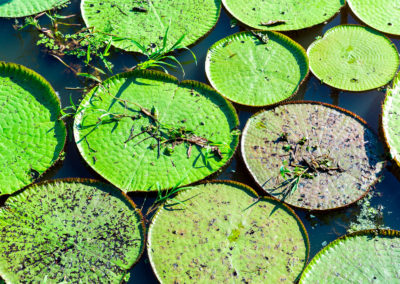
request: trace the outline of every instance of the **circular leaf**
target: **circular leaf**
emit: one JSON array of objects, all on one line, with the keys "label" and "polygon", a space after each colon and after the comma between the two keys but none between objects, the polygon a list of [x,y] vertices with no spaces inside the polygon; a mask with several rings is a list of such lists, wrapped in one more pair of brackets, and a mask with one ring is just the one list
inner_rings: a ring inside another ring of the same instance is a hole
[{"label": "circular leaf", "polygon": [[144,249],[144,225],[140,212],[136,210],[133,202],[115,188],[99,182],[87,180],[57,180],[32,186],[8,198],[4,206],[0,209],[0,275],[8,283],[33,282],[50,282],[59,283],[65,281],[73,283],[120,283],[129,268],[138,260]]},{"label": "circular leaf", "polygon": [[[81,4],[82,16],[88,27],[94,27],[98,31],[109,34],[116,35],[119,39],[113,41],[113,45],[121,49],[128,51],[143,52],[150,47],[156,50],[162,49],[165,41],[164,51],[171,48],[184,37],[178,47],[184,47],[193,44],[206,35],[216,24],[220,15],[221,5],[220,0],[191,0],[169,1],[160,0],[146,1],[140,1],[122,0],[118,1],[110,0],[83,0]],[[144,50],[135,43],[139,43],[145,50]]]},{"label": "circular leaf", "polygon": [[10,194],[34,182],[57,161],[64,147],[66,136],[66,129],[64,123],[58,119],[60,112],[60,101],[49,83],[37,73],[20,65],[9,63],[0,62],[0,104],[2,108],[0,115],[0,195]]},{"label": "circular leaf", "polygon": [[336,240],[321,250],[313,259],[306,268],[302,275],[300,283],[318,283],[322,280],[327,283],[397,283],[400,277],[400,232],[392,230],[366,230],[347,235]]},{"label": "circular leaf", "polygon": [[348,4],[355,15],[365,23],[373,28],[383,32],[396,35],[400,35],[400,24],[398,20],[400,17],[400,6],[398,1],[394,0],[348,0]]},{"label": "circular leaf", "polygon": [[221,0],[228,12],[241,22],[252,28],[266,30],[275,30],[279,31],[296,30],[307,28],[325,22],[335,15],[345,3],[345,0],[316,0],[312,1],[292,0],[282,0],[268,1],[252,0],[244,2],[240,0]]},{"label": "circular leaf", "polygon": [[208,52],[206,60],[206,70],[207,76],[212,86],[222,93],[225,97],[237,103],[254,106],[261,106],[273,104],[289,98],[296,92],[299,86],[308,73],[308,61],[306,53],[301,46],[286,36],[279,33],[255,31],[253,32],[241,32],[227,37],[219,41],[212,46]]},{"label": "circular leaf", "polygon": [[107,80],[99,87],[90,92],[83,100],[79,108],[74,127],[75,138],[82,156],[91,167],[109,181],[124,191],[153,191],[191,183],[202,179],[215,172],[230,160],[238,144],[238,119],[234,108],[213,89],[203,84],[193,81],[184,81],[179,84],[176,78],[160,72],[144,71],[136,71],[117,75]]},{"label": "circular leaf", "polygon": [[323,38],[317,40],[309,47],[307,52],[310,60],[310,68],[314,75],[324,83],[336,88],[351,91],[363,91],[373,89],[384,85],[390,81],[394,76],[399,65],[399,56],[396,47],[390,40],[379,33],[367,27],[351,25],[341,25],[333,28],[327,31]]},{"label": "circular leaf", "polygon": [[257,183],[269,194],[293,206],[309,209],[318,210],[331,209],[348,205],[358,200],[366,194],[372,184],[376,182],[385,164],[383,157],[384,151],[377,137],[367,126],[363,121],[350,112],[330,105],[308,102],[298,102],[278,106],[273,109],[256,114],[248,121],[243,132],[241,148],[245,163]]},{"label": "circular leaf", "polygon": [[172,283],[178,281],[184,283],[231,283],[235,282],[252,283],[293,283],[303,269],[308,256],[309,246],[307,234],[300,220],[292,210],[276,200],[258,197],[253,190],[242,184],[231,182],[214,182],[197,186],[179,193],[175,199],[167,201],[154,217],[149,229],[148,250],[150,262],[160,283]]},{"label": "circular leaf", "polygon": [[0,0],[0,17],[8,17],[12,18],[17,17],[23,17],[33,15],[48,10],[58,7],[69,2],[68,0],[28,0],[30,1],[22,0]]},{"label": "circular leaf", "polygon": [[390,152],[390,156],[394,159],[396,163],[400,166],[400,127],[399,128],[400,122],[400,72],[394,80],[392,89],[388,90],[382,109],[382,114],[381,119],[383,134],[385,141],[388,146]]}]

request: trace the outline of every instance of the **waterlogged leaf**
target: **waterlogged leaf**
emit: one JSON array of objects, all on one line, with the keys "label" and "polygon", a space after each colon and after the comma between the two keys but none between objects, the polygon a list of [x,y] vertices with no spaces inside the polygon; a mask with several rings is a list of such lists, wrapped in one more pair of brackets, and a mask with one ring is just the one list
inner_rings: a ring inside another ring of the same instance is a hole
[{"label": "waterlogged leaf", "polygon": [[116,186],[126,192],[135,191],[157,191],[157,181],[161,189],[173,188],[180,180],[182,186],[198,181],[217,171],[230,160],[238,144],[239,139],[236,133],[238,118],[232,105],[210,87],[195,81],[184,81],[180,83],[176,78],[160,72],[139,70],[117,75],[109,79],[86,95],[79,107],[74,126],[75,139],[82,156],[93,169]]},{"label": "waterlogged leaf", "polygon": [[385,33],[396,35],[400,35],[400,23],[398,20],[400,17],[400,5],[399,1],[395,0],[348,0],[348,4],[355,15],[365,23],[373,28]]},{"label": "waterlogged leaf", "polygon": [[[191,45],[207,34],[216,24],[219,17],[221,6],[220,0],[186,0],[174,1],[154,0],[156,1],[122,0],[117,1],[111,0],[82,0],[82,12],[83,18],[88,27],[94,27],[98,31],[114,35],[123,40],[114,41],[113,45],[124,50],[146,53],[146,49],[151,48],[157,50],[163,47],[163,42],[166,41],[166,50],[177,44],[181,47]],[[168,28],[168,39],[165,38],[165,33]]]},{"label": "waterlogged leaf", "polygon": [[228,12],[241,22],[252,28],[263,30],[274,30],[278,31],[295,30],[303,29],[309,27],[325,22],[335,15],[345,3],[345,0],[316,0],[312,1],[296,0],[281,0],[269,1],[251,0],[244,2],[240,0],[221,0]]},{"label": "waterlogged leaf", "polygon": [[400,74],[398,74],[395,79],[393,83],[393,87],[388,90],[382,109],[382,114],[381,119],[383,134],[385,141],[388,146],[390,152],[390,156],[400,167],[400,102]]},{"label": "waterlogged leaf", "polygon": [[395,45],[387,38],[378,32],[366,27],[353,25],[341,25],[328,30],[323,37],[311,44],[307,51],[310,62],[310,68],[314,75],[324,83],[339,89],[351,91],[364,91],[380,87],[392,80],[399,66],[399,56]]},{"label": "waterlogged leaf", "polygon": [[[384,150],[376,135],[360,118],[345,110],[329,105],[314,103],[290,103],[278,106],[270,110],[261,112],[251,117],[247,123],[243,132],[241,149],[245,164],[256,181],[267,193],[293,206],[316,210],[323,210],[346,206],[362,198],[378,179],[385,165]],[[284,145],[292,145],[289,151],[284,150]],[[303,143],[303,137],[307,137],[307,141]],[[282,139],[283,133],[288,133]]]},{"label": "waterlogged leaf", "polygon": [[255,106],[271,105],[289,98],[296,93],[297,89],[308,73],[308,60],[305,50],[298,44],[286,36],[279,33],[258,31],[256,32],[241,32],[227,37],[214,44],[209,50],[206,59],[206,73],[211,85],[219,91],[228,99],[240,104]]},{"label": "waterlogged leaf", "polygon": [[69,2],[68,0],[28,0],[30,1],[22,0],[0,0],[0,17],[9,17],[9,18],[30,16],[48,10],[58,7]]},{"label": "waterlogged leaf", "polygon": [[61,115],[59,99],[49,83],[37,73],[20,65],[9,63],[0,62],[0,103],[1,107],[0,122],[0,195],[10,194],[34,182],[57,161],[64,148],[66,136],[66,129],[64,123],[57,118]]},{"label": "waterlogged leaf", "polygon": [[150,262],[157,277],[161,283],[291,283],[298,278],[308,258],[309,246],[307,234],[301,222],[292,210],[276,200],[258,197],[253,190],[242,184],[231,182],[214,182],[193,187],[178,194],[176,199],[182,202],[184,206],[172,200],[167,201],[161,209],[155,215],[149,228],[148,251]]},{"label": "waterlogged leaf", "polygon": [[4,206],[0,207],[0,274],[7,283],[40,283],[44,282],[53,283],[120,283],[127,271],[138,259],[144,250],[144,226],[140,212],[136,210],[134,204],[116,188],[99,182],[87,180],[57,180],[32,186],[8,198]]},{"label": "waterlogged leaf", "polygon": [[336,240],[323,248],[313,259],[306,268],[302,275],[300,282],[301,284],[314,283],[398,283],[400,276],[400,232],[392,230],[366,230],[347,235]]}]

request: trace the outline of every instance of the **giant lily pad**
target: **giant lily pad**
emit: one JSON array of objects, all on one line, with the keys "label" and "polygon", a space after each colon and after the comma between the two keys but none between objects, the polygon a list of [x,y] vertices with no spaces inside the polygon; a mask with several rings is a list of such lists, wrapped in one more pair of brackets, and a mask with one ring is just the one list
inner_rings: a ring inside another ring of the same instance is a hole
[{"label": "giant lily pad", "polygon": [[382,109],[382,114],[381,118],[383,134],[391,155],[395,162],[400,166],[400,127],[400,74],[398,74],[395,79],[393,83],[393,87],[388,90]]},{"label": "giant lily pad", "polygon": [[168,201],[154,216],[149,230],[148,245],[148,252],[151,264],[160,283],[268,283],[292,283],[296,280],[303,269],[308,256],[309,246],[307,234],[300,220],[292,210],[276,200],[258,197],[253,190],[242,184],[231,182],[214,182],[197,186],[179,193],[176,198]]},{"label": "giant lily pad", "polygon": [[392,230],[368,230],[357,232],[340,238],[331,243],[316,255],[306,268],[302,275],[300,283],[339,283],[397,283],[400,278],[400,232]]},{"label": "giant lily pad", "polygon": [[64,123],[58,119],[60,112],[60,101],[49,83],[37,73],[20,65],[0,62],[0,104],[2,108],[0,116],[0,195],[10,194],[34,182],[57,161],[64,147],[66,136],[66,131]]},{"label": "giant lily pad", "polygon": [[88,94],[81,103],[75,122],[74,131],[79,150],[88,164],[102,176],[124,191],[144,191],[170,188],[175,186],[188,184],[202,179],[215,172],[230,160],[238,144],[238,118],[232,105],[210,87],[195,81],[184,81],[179,84],[176,78],[160,72],[144,71],[135,71],[117,75],[107,80]]},{"label": "giant lily pad", "polygon": [[308,102],[298,102],[278,106],[273,109],[256,114],[248,121],[243,132],[242,146],[242,153],[247,167],[258,184],[269,194],[293,206],[309,209],[318,210],[331,209],[348,205],[358,200],[367,193],[371,185],[376,182],[385,164],[383,148],[377,137],[359,117],[345,110],[330,105]]},{"label": "giant lily pad", "polygon": [[221,92],[225,97],[237,103],[254,106],[261,106],[273,104],[289,98],[296,92],[300,84],[305,78],[308,73],[308,61],[306,53],[301,46],[289,38],[279,33],[271,32],[242,32],[227,37],[219,41],[212,46],[208,52],[206,62],[206,72],[209,80],[214,88]]},{"label": "giant lily pad", "polygon": [[398,20],[400,17],[400,6],[398,0],[348,0],[348,3],[351,9],[358,18],[368,25],[380,31],[391,34],[400,35],[400,24]]},{"label": "giant lily pad", "polygon": [[[118,36],[123,40],[113,41],[114,46],[127,51],[142,52],[134,43],[128,39],[132,39],[143,46],[155,49],[160,49],[163,45],[163,41],[166,40],[166,48],[169,49],[184,35],[184,38],[180,45],[187,46],[193,44],[208,33],[216,24],[220,14],[221,4],[220,0],[185,0],[175,1],[155,0],[151,1],[131,0],[83,0],[81,6],[83,18],[88,27],[94,27],[98,31]],[[167,38],[164,38],[167,30],[168,28]]]},{"label": "giant lily pad", "polygon": [[351,25],[341,25],[333,28],[327,31],[323,38],[317,40],[309,47],[307,52],[310,60],[310,68],[314,75],[323,82],[335,88],[352,91],[363,91],[373,89],[384,85],[390,81],[394,76],[399,65],[399,56],[395,45],[387,38],[381,34],[367,27]]},{"label": "giant lily pad", "polygon": [[290,30],[297,30],[309,27],[325,22],[335,15],[345,3],[345,0],[316,0],[312,1],[296,0],[282,0],[268,1],[252,0],[244,2],[240,0],[222,0],[223,4],[230,14],[246,25],[256,29],[285,31]]},{"label": "giant lily pad", "polygon": [[64,282],[79,283],[120,283],[124,277],[128,269],[135,263],[142,253],[144,248],[144,226],[140,212],[136,210],[134,204],[116,188],[99,182],[86,180],[58,180],[32,186],[8,198],[4,206],[0,209],[0,275],[7,283],[39,283],[46,282],[57,283]]},{"label": "giant lily pad", "polygon": [[68,0],[28,0],[30,1],[22,0],[0,0],[0,17],[23,17],[36,14],[48,10],[58,7],[69,2]]}]

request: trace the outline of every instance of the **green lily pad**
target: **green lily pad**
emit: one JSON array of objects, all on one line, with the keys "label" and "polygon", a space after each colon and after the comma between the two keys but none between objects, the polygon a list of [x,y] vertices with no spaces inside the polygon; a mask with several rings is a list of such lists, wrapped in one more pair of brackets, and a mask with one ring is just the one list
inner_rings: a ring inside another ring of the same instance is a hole
[{"label": "green lily pad", "polygon": [[254,32],[241,32],[227,37],[219,41],[212,46],[208,52],[206,60],[206,72],[211,85],[219,91],[227,98],[237,103],[246,105],[257,106],[271,105],[289,98],[296,93],[297,89],[308,73],[308,59],[305,50],[298,44],[286,36],[279,33],[264,31],[265,32],[258,31]]},{"label": "green lily pad", "polygon": [[37,73],[20,65],[9,63],[0,62],[0,104],[2,108],[0,116],[0,195],[10,194],[34,182],[56,162],[63,150],[66,137],[66,129],[63,121],[59,120],[60,110],[60,102],[55,92],[47,81]]},{"label": "green lily pad", "polygon": [[176,198],[166,202],[153,218],[148,237],[148,251],[150,262],[157,277],[161,283],[266,283],[292,283],[298,278],[304,267],[308,257],[309,249],[308,237],[305,229],[298,217],[292,210],[278,201],[268,198],[260,198],[251,188],[239,183],[225,181],[203,184],[181,192]]},{"label": "green lily pad", "polygon": [[238,144],[238,118],[233,106],[214,90],[208,86],[194,81],[184,81],[179,83],[177,79],[162,72],[146,71],[135,71],[117,75],[105,81],[102,86],[94,89],[84,98],[79,108],[74,127],[75,139],[82,156],[93,169],[116,186],[126,192],[137,191],[154,191],[192,183],[202,179],[217,171],[230,160]]},{"label": "green lily pad", "polygon": [[32,15],[58,7],[65,4],[69,2],[68,0],[28,0],[30,1],[22,0],[0,0],[0,17],[14,18],[17,17],[23,17]]},{"label": "green lily pad", "polygon": [[345,4],[345,0],[317,0],[313,1],[295,0],[281,0],[269,1],[251,0],[244,2],[240,0],[222,0],[224,6],[228,11],[232,15],[241,22],[248,26],[256,29],[281,31],[296,30],[311,27],[324,22],[328,20],[338,13],[341,7]]},{"label": "green lily pad", "polygon": [[321,280],[326,283],[397,283],[400,277],[400,232],[392,230],[366,230],[347,235],[336,240],[321,250],[313,259],[306,268],[301,277],[300,283],[320,283]]},{"label": "green lily pad", "polygon": [[378,179],[385,165],[383,148],[377,137],[363,121],[355,115],[343,109],[330,105],[313,102],[298,102],[278,106],[273,109],[256,114],[248,121],[243,132],[242,141],[242,154],[247,167],[257,183],[269,194],[289,204],[297,207],[315,210],[326,210],[346,206],[358,200],[364,196]]},{"label": "green lily pad", "polygon": [[400,24],[398,20],[400,17],[400,5],[398,1],[394,0],[348,0],[348,4],[355,15],[361,20],[368,25],[382,32],[396,35],[400,35]]},{"label": "green lily pad", "polygon": [[395,46],[390,40],[381,34],[367,27],[352,25],[341,25],[333,28],[327,31],[323,38],[317,40],[309,47],[307,52],[310,60],[310,68],[314,75],[324,83],[336,88],[351,91],[363,91],[381,87],[393,79],[399,65],[399,55]]},{"label": "green lily pad", "polygon": [[391,158],[400,166],[400,138],[399,140],[400,131],[400,72],[395,78],[393,84],[393,88],[389,89],[386,95],[385,100],[382,107],[382,111],[381,122],[383,135],[386,143],[389,149]]},{"label": "green lily pad", "polygon": [[221,8],[221,4],[220,0],[188,0],[172,1],[156,0],[152,1],[130,0],[83,0],[81,4],[82,15],[85,22],[88,27],[93,27],[98,31],[118,36],[126,39],[112,42],[115,47],[128,51],[141,52],[139,48],[128,39],[132,39],[146,47],[150,47],[156,50],[162,47],[166,31],[168,28],[167,45],[167,50],[171,47],[184,35],[181,45],[186,46],[193,44],[210,32],[216,24],[219,18]]},{"label": "green lily pad", "polygon": [[0,209],[0,275],[7,283],[39,283],[46,282],[57,283],[64,282],[79,283],[120,283],[128,270],[140,257],[144,249],[144,235],[145,229],[141,214],[132,202],[116,188],[96,181],[71,179],[52,181],[32,186],[8,198],[4,206]]}]

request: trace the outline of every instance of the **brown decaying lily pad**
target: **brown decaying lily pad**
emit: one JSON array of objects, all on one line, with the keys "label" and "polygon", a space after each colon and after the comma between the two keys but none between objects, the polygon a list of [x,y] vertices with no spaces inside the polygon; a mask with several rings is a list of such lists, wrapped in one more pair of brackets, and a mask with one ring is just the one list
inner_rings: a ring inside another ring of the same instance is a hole
[{"label": "brown decaying lily pad", "polygon": [[257,113],[247,123],[243,132],[242,145],[242,152],[245,163],[257,183],[269,194],[293,206],[314,210],[326,210],[346,206],[362,198],[377,180],[385,165],[383,148],[377,137],[361,118],[350,112],[331,105],[314,102],[295,102],[280,105],[270,110]]}]

